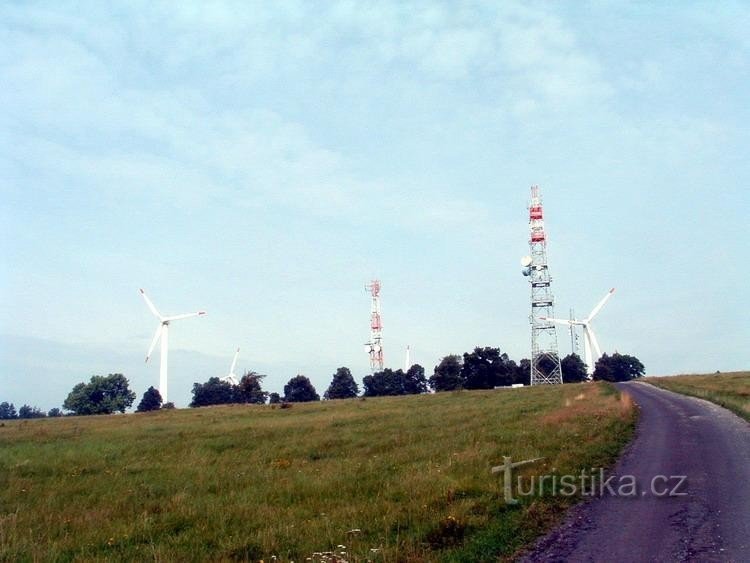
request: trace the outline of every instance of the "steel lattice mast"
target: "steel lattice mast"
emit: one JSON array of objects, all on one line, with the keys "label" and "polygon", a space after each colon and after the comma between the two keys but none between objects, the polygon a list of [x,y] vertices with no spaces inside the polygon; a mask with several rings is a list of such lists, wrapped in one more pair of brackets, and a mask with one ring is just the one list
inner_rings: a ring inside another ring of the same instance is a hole
[{"label": "steel lattice mast", "polygon": [[525,268],[524,275],[528,276],[531,286],[531,355],[530,380],[531,385],[550,384],[562,384],[561,364],[559,354],[556,328],[552,320],[554,316],[554,300],[551,288],[551,278],[548,267],[546,246],[547,238],[544,226],[541,192],[538,186],[532,186],[529,208],[530,240],[530,255],[524,258],[522,263]]},{"label": "steel lattice mast", "polygon": [[380,306],[380,291],[381,285],[379,280],[376,279],[371,281],[372,282],[364,287],[371,294],[372,302],[371,307],[370,340],[365,346],[369,353],[371,370],[374,372],[383,370],[382,324]]}]

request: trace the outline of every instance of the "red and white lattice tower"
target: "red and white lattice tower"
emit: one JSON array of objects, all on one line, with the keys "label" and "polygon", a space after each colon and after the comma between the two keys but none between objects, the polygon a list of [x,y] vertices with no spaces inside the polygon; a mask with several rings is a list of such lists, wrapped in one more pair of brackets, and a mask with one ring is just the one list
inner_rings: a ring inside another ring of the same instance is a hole
[{"label": "red and white lattice tower", "polygon": [[529,278],[531,289],[531,352],[530,385],[562,383],[562,373],[558,347],[556,327],[552,320],[554,316],[554,300],[551,288],[551,277],[549,271],[546,252],[547,236],[544,226],[541,192],[538,186],[532,186],[529,208],[530,240],[530,255],[522,258],[523,274]]},{"label": "red and white lattice tower", "polygon": [[380,293],[381,285],[379,280],[375,279],[364,288],[370,293],[372,299],[371,308],[370,337],[370,341],[364,345],[369,354],[371,370],[374,372],[383,370],[382,326],[380,304]]}]

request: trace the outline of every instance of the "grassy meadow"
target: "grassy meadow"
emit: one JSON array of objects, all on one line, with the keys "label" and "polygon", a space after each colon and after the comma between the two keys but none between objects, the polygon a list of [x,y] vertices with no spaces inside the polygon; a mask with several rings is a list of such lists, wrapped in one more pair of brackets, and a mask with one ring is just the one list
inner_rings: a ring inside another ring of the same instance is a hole
[{"label": "grassy meadow", "polygon": [[750,422],[750,371],[714,374],[694,375],[682,375],[662,377],[647,377],[645,381],[660,388],[708,400],[726,408],[734,412]]},{"label": "grassy meadow", "polygon": [[[544,457],[544,461],[525,467],[522,475],[571,472],[610,464],[631,436],[637,411],[627,397],[605,382],[559,386],[297,404],[289,408],[265,406],[231,406],[137,414],[12,421],[0,425],[0,561],[87,561],[91,560],[218,561],[481,561],[510,556],[555,522],[573,500],[561,496],[522,497],[521,505],[505,506],[501,478],[489,472],[507,454],[515,460]],[[320,553],[336,552],[337,559]]]}]

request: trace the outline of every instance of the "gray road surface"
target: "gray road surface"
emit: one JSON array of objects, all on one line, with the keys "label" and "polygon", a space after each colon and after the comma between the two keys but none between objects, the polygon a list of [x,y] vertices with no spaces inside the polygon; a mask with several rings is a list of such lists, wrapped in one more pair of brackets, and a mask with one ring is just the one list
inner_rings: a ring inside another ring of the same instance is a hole
[{"label": "gray road surface", "polygon": [[[628,483],[627,475],[633,475],[640,489],[636,496],[623,497],[606,494],[574,508],[561,526],[543,538],[523,560],[528,561],[597,561],[618,562],[641,561],[727,561],[750,562],[750,425],[732,413],[711,403],[656,388],[644,383],[620,383],[620,388],[631,395],[642,411],[635,439],[615,468],[614,486]],[[657,496],[677,485],[680,480],[676,476],[687,476],[676,492],[685,496]],[[675,477],[665,482],[658,478],[662,476]],[[651,483],[655,477],[656,481],[653,493]]]}]

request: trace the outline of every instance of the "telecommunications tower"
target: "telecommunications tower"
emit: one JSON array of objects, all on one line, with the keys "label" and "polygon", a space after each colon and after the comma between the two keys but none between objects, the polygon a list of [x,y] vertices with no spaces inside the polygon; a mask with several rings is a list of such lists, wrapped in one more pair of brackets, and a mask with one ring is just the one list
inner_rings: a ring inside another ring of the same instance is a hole
[{"label": "telecommunications tower", "polygon": [[562,384],[562,373],[555,325],[552,320],[554,316],[554,300],[551,288],[551,278],[548,267],[546,247],[546,233],[544,227],[541,192],[538,186],[532,186],[529,208],[530,240],[530,254],[522,259],[521,263],[524,268],[523,274],[528,277],[531,285],[531,340],[530,385]]},{"label": "telecommunications tower", "polygon": [[370,341],[364,345],[369,354],[371,370],[374,372],[383,370],[382,326],[380,307],[380,291],[381,285],[379,280],[375,279],[369,284],[364,287],[370,293],[372,300],[371,308],[370,337]]}]

